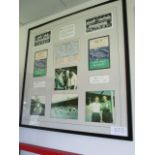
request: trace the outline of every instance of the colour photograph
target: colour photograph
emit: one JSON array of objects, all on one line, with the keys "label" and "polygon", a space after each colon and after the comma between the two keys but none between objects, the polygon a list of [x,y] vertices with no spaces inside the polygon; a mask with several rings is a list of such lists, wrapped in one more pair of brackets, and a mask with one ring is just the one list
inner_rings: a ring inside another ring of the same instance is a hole
[{"label": "colour photograph", "polygon": [[89,70],[94,70],[110,68],[110,49],[109,40],[109,36],[105,36],[103,37],[92,39],[89,40]]},{"label": "colour photograph", "polygon": [[78,119],[78,95],[76,94],[55,94],[53,95],[52,96],[51,113],[51,117],[53,118],[70,119]]},{"label": "colour photograph", "polygon": [[33,76],[36,77],[45,76],[46,75],[47,67],[47,50],[43,50],[43,51],[36,52],[35,55],[35,56],[34,60],[35,58],[34,63],[34,71]]},{"label": "colour photograph", "polygon": [[72,90],[77,89],[77,66],[72,66],[74,67],[70,67],[55,69],[55,90]]},{"label": "colour photograph", "polygon": [[113,123],[114,119],[114,114],[115,100],[114,91],[110,90],[105,90],[101,91],[94,91],[86,92],[86,116],[85,118],[86,122],[96,122],[109,123]]},{"label": "colour photograph", "polygon": [[45,115],[45,96],[33,96],[31,100],[30,113],[32,115],[38,115],[42,116]]}]

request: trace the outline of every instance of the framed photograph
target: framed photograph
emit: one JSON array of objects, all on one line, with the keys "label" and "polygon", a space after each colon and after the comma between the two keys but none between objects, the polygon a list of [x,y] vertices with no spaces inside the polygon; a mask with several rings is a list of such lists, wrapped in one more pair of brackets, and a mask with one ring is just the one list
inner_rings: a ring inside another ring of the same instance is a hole
[{"label": "framed photograph", "polygon": [[92,39],[90,39],[88,44],[89,46],[89,70],[93,70],[104,69],[110,68],[110,49],[109,36],[105,36],[103,37]]},{"label": "framed photograph", "polygon": [[86,92],[86,121],[89,122],[107,123],[114,123],[114,118],[115,104],[115,100],[114,91],[108,90],[104,90],[100,91],[94,91]]},{"label": "framed photograph", "polygon": [[43,116],[45,115],[45,96],[33,96],[31,100],[31,102],[30,115],[34,115]]},{"label": "framed photograph", "polygon": [[51,111],[51,117],[54,118],[71,119],[78,119],[78,95],[76,94],[55,94],[52,96]]},{"label": "framed photograph", "polygon": [[55,69],[55,90],[72,90],[77,89],[77,66],[72,66],[74,67],[70,67]]},{"label": "framed photograph", "polygon": [[[28,33],[26,56],[21,105],[20,122],[20,126],[23,127],[62,132],[70,134],[77,134],[125,140],[133,140],[132,125],[132,110],[130,83],[130,72],[127,23],[126,4],[124,0],[110,0],[99,4],[55,19],[29,28]],[[51,31],[52,33],[52,41],[51,38]]]}]

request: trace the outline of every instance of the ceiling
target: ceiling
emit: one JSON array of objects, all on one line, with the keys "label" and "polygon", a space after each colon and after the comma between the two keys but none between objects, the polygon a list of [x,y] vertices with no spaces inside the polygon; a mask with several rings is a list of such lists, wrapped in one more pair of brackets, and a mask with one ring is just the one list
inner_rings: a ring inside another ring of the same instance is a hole
[{"label": "ceiling", "polygon": [[89,0],[19,0],[19,21],[21,25],[26,24],[33,21],[38,20],[45,17],[56,14],[57,13],[73,7],[81,4],[85,2],[91,1]]}]

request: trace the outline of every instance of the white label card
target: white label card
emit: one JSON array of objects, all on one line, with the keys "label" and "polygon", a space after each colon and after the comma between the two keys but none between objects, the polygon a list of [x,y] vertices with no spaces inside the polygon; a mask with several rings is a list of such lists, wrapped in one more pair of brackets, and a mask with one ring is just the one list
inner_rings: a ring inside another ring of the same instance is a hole
[{"label": "white label card", "polygon": [[109,75],[105,75],[103,76],[93,76],[89,77],[89,83],[92,84],[98,84],[109,83],[110,81]]},{"label": "white label card", "polygon": [[33,87],[36,88],[42,87],[46,87],[46,82],[44,81],[34,81],[33,83]]},{"label": "white label card", "polygon": [[115,126],[112,126],[111,129],[111,135],[123,136],[127,136],[127,128],[125,127],[121,127],[117,126],[119,127]]},{"label": "white label card", "polygon": [[71,24],[60,28],[59,34],[59,38],[60,40],[67,39],[68,38],[76,36],[75,35],[75,24]]}]

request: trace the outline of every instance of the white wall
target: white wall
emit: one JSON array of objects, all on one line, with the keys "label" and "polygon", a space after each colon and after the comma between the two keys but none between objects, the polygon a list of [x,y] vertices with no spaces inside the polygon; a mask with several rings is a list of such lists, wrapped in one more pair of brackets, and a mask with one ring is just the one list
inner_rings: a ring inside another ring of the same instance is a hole
[{"label": "white wall", "polygon": [[[47,131],[33,129],[25,128],[21,128],[20,126],[20,142],[23,142],[52,148],[61,150],[74,152],[86,155],[134,155],[134,140],[133,142],[127,141],[117,140],[102,138],[91,137],[87,136],[77,135]],[[25,58],[27,33],[28,28],[39,24],[55,18],[75,11],[92,5],[101,2],[103,2],[103,0],[93,0],[92,2],[86,3],[82,5],[65,11],[58,14],[23,26],[20,26],[20,48],[19,46],[20,54],[20,100],[21,98],[22,83],[23,75]],[[131,76],[132,84],[131,82],[132,90],[132,103],[133,119],[134,117],[134,110],[135,112],[134,103],[134,98],[135,100],[134,91],[134,0],[127,0],[128,6],[128,16],[129,36],[130,56],[131,72]]]}]

